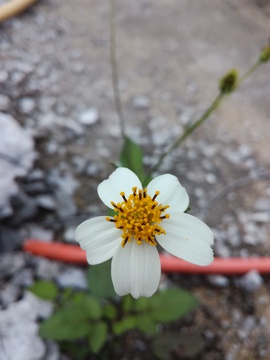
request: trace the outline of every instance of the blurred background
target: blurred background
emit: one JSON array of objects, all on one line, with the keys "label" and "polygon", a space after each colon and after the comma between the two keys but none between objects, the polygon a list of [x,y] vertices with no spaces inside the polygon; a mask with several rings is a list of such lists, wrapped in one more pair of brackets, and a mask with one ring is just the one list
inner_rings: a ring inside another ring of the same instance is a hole
[{"label": "blurred background", "polygon": [[[38,320],[51,312],[51,305],[42,303],[24,291],[37,279],[53,279],[60,286],[86,287],[85,268],[51,261],[24,253],[21,246],[26,239],[35,238],[49,242],[55,240],[74,243],[74,228],[84,219],[105,213],[105,209],[98,199],[96,187],[112,170],[110,163],[117,160],[121,144],[120,128],[114,106],[111,79],[110,50],[109,5],[107,1],[39,0],[25,12],[0,24],[0,311],[0,354],[0,358],[13,360],[68,359],[54,342],[44,342],[38,335]],[[149,0],[130,1],[116,0],[116,45],[119,75],[119,85],[128,135],[144,148],[146,167],[154,164],[159,154],[183,132],[184,127],[201,114],[218,94],[218,81],[230,68],[237,68],[242,75],[256,61],[261,50],[269,40],[270,1],[248,0],[225,1]],[[235,256],[244,257],[270,255],[270,213],[269,157],[270,125],[270,66],[266,64],[256,71],[186,143],[166,160],[159,172],[176,174],[190,195],[192,213],[205,221],[215,231],[215,256],[226,257]],[[174,274],[163,277],[162,282],[168,282],[192,291],[200,300],[199,309],[174,326],[183,339],[195,334],[201,337],[200,347],[192,354],[174,351],[173,358],[244,360],[270,359],[270,302],[269,277],[253,271],[243,276],[227,277],[220,275],[203,276]],[[118,359],[152,359],[144,338],[131,343],[126,339]]]}]

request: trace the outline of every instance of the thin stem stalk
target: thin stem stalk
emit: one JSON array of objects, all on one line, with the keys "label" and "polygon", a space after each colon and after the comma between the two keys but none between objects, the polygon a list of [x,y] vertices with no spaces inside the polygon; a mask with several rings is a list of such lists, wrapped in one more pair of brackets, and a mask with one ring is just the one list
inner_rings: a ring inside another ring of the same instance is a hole
[{"label": "thin stem stalk", "polygon": [[[145,178],[147,178],[155,171],[160,167],[166,157],[170,154],[180,145],[185,141],[187,137],[191,135],[201,124],[205,122],[209,117],[220,105],[226,96],[230,95],[231,93],[227,94],[223,93],[219,93],[219,94],[205,112],[189,127],[185,131],[163,154],[161,154],[158,160],[154,166],[150,170]],[[241,85],[243,81],[255,72],[262,63],[259,59],[255,64],[253,64],[247,72],[239,79],[237,85],[237,89]]]}]

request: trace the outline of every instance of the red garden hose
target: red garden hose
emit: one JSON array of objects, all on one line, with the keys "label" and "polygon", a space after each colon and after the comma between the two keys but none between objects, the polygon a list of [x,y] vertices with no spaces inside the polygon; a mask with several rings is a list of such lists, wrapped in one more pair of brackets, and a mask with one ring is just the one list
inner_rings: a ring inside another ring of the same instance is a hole
[{"label": "red garden hose", "polygon": [[[195,274],[220,274],[229,275],[244,274],[252,270],[255,270],[262,274],[270,274],[270,257],[235,258],[215,258],[211,264],[207,266],[198,266],[172,256],[160,254],[160,258],[162,271],[169,273],[177,272]],[[79,246],[53,242],[45,242],[33,239],[30,239],[25,241],[23,248],[27,252],[54,260],[57,260],[77,264],[87,264],[86,258],[86,254]]]}]

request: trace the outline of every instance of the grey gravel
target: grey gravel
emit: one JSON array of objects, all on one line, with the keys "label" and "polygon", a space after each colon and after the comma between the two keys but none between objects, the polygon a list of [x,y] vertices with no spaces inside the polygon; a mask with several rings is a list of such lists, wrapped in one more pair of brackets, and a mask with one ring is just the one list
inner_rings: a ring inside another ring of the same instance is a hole
[{"label": "grey gravel", "polygon": [[8,111],[10,107],[11,103],[11,102],[8,96],[1,94],[0,95],[0,111]]},{"label": "grey gravel", "polygon": [[143,95],[139,95],[133,98],[133,105],[135,109],[142,110],[148,109],[150,105],[150,100],[148,96]]},{"label": "grey gravel", "polygon": [[43,194],[45,195],[40,195],[36,197],[36,202],[38,206],[44,209],[49,210],[55,210],[56,206],[56,202],[54,198],[55,197],[51,195],[47,195]]},{"label": "grey gravel", "polygon": [[22,98],[19,102],[19,106],[20,112],[24,114],[25,115],[30,115],[35,108],[36,105],[34,99],[26,97],[27,98]]},{"label": "grey gravel", "polygon": [[255,270],[252,270],[246,274],[241,278],[240,278],[238,282],[239,286],[248,292],[253,292],[257,290],[263,283],[263,279],[259,273]]},{"label": "grey gravel", "polygon": [[87,281],[85,273],[81,270],[74,268],[68,268],[63,271],[57,275],[56,280],[59,286],[64,288],[69,287],[73,287],[79,289],[85,290],[88,288],[87,283]]},{"label": "grey gravel", "polygon": [[210,284],[220,288],[227,287],[229,285],[229,281],[228,278],[222,275],[209,275],[208,277],[207,275],[207,280],[208,280]]}]

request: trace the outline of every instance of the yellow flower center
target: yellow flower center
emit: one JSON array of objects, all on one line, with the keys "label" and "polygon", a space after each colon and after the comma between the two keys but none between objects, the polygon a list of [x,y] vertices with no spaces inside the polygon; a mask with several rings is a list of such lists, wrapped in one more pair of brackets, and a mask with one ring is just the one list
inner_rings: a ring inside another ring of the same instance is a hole
[{"label": "yellow flower center", "polygon": [[122,230],[122,246],[124,247],[128,241],[135,239],[139,246],[144,241],[148,242],[151,245],[157,245],[155,238],[156,235],[165,234],[164,229],[159,225],[164,219],[169,218],[169,214],[164,214],[169,205],[164,206],[156,201],[157,196],[159,195],[159,191],[156,191],[154,196],[150,197],[147,193],[147,189],[141,190],[137,190],[137,186],[132,188],[133,192],[127,199],[124,192],[119,193],[123,197],[123,202],[116,204],[111,202],[116,213],[113,218],[107,217],[106,220],[115,223],[116,228]]}]

